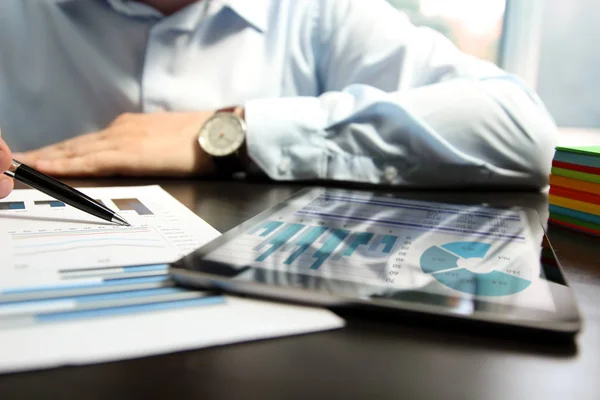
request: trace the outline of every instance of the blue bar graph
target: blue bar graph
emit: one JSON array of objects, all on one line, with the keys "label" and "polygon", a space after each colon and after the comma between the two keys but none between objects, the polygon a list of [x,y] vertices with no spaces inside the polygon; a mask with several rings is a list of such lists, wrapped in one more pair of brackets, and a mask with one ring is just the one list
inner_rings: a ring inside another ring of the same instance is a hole
[{"label": "blue bar graph", "polygon": [[[282,246],[291,238],[306,226],[303,224],[289,224],[284,228],[282,228],[282,231],[274,235],[274,237],[270,238],[266,241],[268,244],[272,245],[269,249],[260,255],[256,260],[261,262],[268,258],[270,255],[276,251]],[[262,247],[262,244],[258,246]]]},{"label": "blue bar graph", "polygon": [[189,292],[186,288],[161,287],[159,288],[121,291],[95,294],[85,294],[73,295],[67,294],[60,296],[49,298],[42,298],[24,299],[8,302],[0,302],[0,308],[5,310],[11,307],[21,307],[26,304],[38,304],[42,305],[54,302],[68,300],[81,304],[101,301],[105,301],[143,297],[159,296],[164,295],[177,294]]},{"label": "blue bar graph", "polygon": [[322,247],[313,254],[313,257],[317,259],[311,266],[310,269],[318,269],[343,241],[350,233],[350,231],[343,229],[334,229]]},{"label": "blue bar graph", "polygon": [[180,309],[185,307],[198,306],[203,306],[219,304],[224,304],[226,299],[222,296],[210,296],[190,299],[151,303],[135,305],[127,305],[115,307],[109,307],[87,310],[79,310],[56,312],[38,314],[35,318],[37,322],[60,322],[77,319],[104,317],[131,314],[137,314],[142,312],[157,311],[163,311],[173,309]]},{"label": "blue bar graph", "polygon": [[351,244],[347,247],[343,254],[345,256],[351,256],[356,250],[360,245],[363,245],[368,243],[374,235],[373,233],[367,232],[361,232],[355,235],[355,237]]},{"label": "blue bar graph", "polygon": [[[296,223],[287,223],[279,221],[266,221],[248,231],[248,234],[266,238],[252,249],[259,255],[254,261],[263,262],[277,252],[286,257],[281,264],[290,265],[298,262],[303,255],[310,253],[314,261],[308,261],[307,267],[314,270],[319,269],[329,258],[333,261],[342,259],[344,257],[352,257],[361,246],[370,253],[391,254],[399,238],[393,235],[377,234],[370,232],[355,232],[345,229],[323,226],[314,226]],[[303,258],[302,265],[307,261]],[[277,262],[281,262],[278,257]]]},{"label": "blue bar graph", "polygon": [[122,269],[126,272],[134,272],[153,271],[168,270],[168,264],[158,264],[156,265],[134,266],[127,266]]},{"label": "blue bar graph", "polygon": [[378,235],[373,242],[369,247],[368,251],[376,251],[380,245],[384,246],[381,252],[388,254],[392,251],[395,244],[397,240],[397,236],[391,235]]},{"label": "blue bar graph", "polygon": [[62,201],[50,200],[45,200],[41,201],[34,201],[34,204],[37,206],[49,206],[53,208],[62,207],[66,207],[65,203],[61,202]]},{"label": "blue bar graph", "polygon": [[156,276],[129,278],[102,279],[102,282],[89,282],[85,280],[81,282],[75,282],[60,283],[51,285],[14,288],[10,288],[0,291],[0,294],[10,294],[37,293],[57,291],[72,289],[88,288],[89,289],[107,287],[127,285],[162,282],[166,282],[170,279],[166,274],[161,276]]},{"label": "blue bar graph", "polygon": [[322,234],[328,230],[328,228],[319,226],[320,227],[314,227],[304,234],[301,238],[297,240],[295,244],[300,247],[290,255],[284,262],[284,264],[291,264],[313,244]]},{"label": "blue bar graph", "polygon": [[0,202],[0,210],[10,210],[25,209],[25,203],[23,202]]},{"label": "blue bar graph", "polygon": [[283,225],[283,222],[279,221],[267,221],[267,222],[251,229],[249,233],[254,234],[262,230],[262,233],[258,236],[265,237],[271,234],[271,233],[282,225]]}]

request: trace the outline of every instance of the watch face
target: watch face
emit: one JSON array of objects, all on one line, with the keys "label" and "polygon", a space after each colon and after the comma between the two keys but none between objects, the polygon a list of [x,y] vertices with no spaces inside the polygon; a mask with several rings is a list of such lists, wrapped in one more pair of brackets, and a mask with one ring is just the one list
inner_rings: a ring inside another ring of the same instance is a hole
[{"label": "watch face", "polygon": [[245,134],[245,128],[244,121],[232,113],[218,113],[206,122],[201,131],[199,137],[199,142],[202,148],[209,154],[213,156],[226,156],[234,153],[243,145]]}]

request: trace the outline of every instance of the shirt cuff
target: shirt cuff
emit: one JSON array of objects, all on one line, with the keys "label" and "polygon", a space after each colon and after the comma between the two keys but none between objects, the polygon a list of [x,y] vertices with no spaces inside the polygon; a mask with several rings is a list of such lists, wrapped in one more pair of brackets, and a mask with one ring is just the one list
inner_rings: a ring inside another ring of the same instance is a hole
[{"label": "shirt cuff", "polygon": [[248,156],[265,173],[273,180],[330,180],[356,182],[397,184],[403,181],[397,168],[388,166],[384,159],[378,159],[371,155],[345,149],[333,140],[336,133],[336,123],[329,120],[333,117],[342,121],[347,113],[342,106],[331,110],[327,103],[328,99],[323,97],[299,97],[275,98],[251,100],[245,104],[245,118],[247,125],[247,146]]},{"label": "shirt cuff", "polygon": [[247,126],[247,147],[249,156],[271,179],[284,180],[303,179],[307,180],[324,178],[326,172],[327,164],[324,150],[326,141],[322,130],[326,119],[325,112],[321,109],[319,99],[311,97],[294,97],[292,98],[275,98],[251,100],[245,104],[245,118]]},{"label": "shirt cuff", "polygon": [[331,139],[329,115],[322,98],[312,97],[288,97],[251,100],[245,104],[245,118],[247,125],[247,144],[248,156],[273,180],[330,180],[368,182],[375,183],[387,178],[389,182],[397,180],[397,175],[388,178],[386,173],[382,172],[371,157],[341,150]]}]

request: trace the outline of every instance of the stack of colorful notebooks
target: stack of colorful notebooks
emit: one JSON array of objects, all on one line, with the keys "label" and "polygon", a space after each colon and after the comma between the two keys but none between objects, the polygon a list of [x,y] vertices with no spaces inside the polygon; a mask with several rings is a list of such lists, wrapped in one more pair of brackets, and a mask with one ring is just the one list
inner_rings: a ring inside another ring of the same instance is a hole
[{"label": "stack of colorful notebooks", "polygon": [[550,222],[562,226],[593,234],[600,235],[600,146],[586,146],[582,147],[557,147],[551,170],[549,204],[550,202]]}]

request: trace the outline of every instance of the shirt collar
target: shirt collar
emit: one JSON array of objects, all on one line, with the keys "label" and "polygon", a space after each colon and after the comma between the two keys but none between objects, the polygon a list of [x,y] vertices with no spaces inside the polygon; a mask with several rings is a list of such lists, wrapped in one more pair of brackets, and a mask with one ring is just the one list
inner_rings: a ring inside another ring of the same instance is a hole
[{"label": "shirt collar", "polygon": [[[228,8],[260,32],[266,32],[268,27],[269,0],[212,0],[216,6],[217,10],[224,7]],[[161,13],[151,7],[133,0],[104,0],[116,11],[125,15],[140,17],[162,17]],[[185,22],[194,22],[193,18]],[[210,2],[211,0],[201,0],[206,1]]]},{"label": "shirt collar", "polygon": [[216,3],[218,3],[230,9],[260,32],[266,32],[268,27],[268,20],[270,3],[269,0],[212,0]]},{"label": "shirt collar", "polygon": [[106,0],[107,3],[116,11],[122,14],[135,17],[162,17],[161,13],[153,8],[145,4],[136,1],[128,0]]}]

